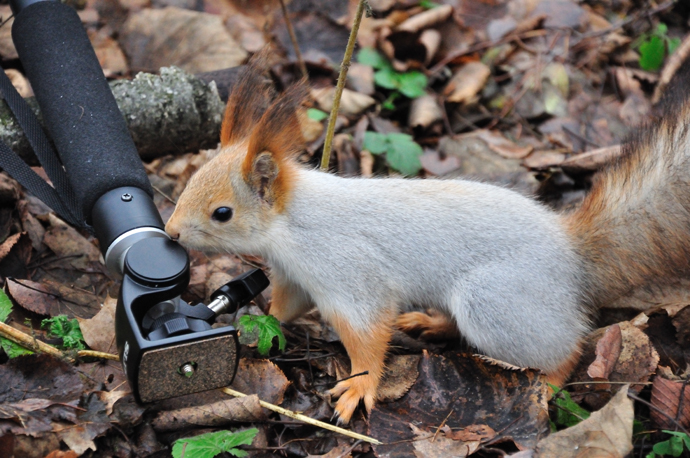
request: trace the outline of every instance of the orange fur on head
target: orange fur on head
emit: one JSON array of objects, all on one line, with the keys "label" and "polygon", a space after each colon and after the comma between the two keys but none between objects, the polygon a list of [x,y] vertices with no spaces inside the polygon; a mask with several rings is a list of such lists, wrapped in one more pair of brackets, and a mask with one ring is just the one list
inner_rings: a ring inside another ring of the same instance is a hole
[{"label": "orange fur on head", "polygon": [[304,143],[298,118],[297,111],[307,94],[306,85],[302,82],[293,86],[283,93],[270,105],[254,128],[249,138],[247,152],[242,164],[242,175],[245,180],[260,196],[265,202],[275,207],[278,212],[282,211],[288,198],[294,171],[290,163],[293,156],[304,148]]},{"label": "orange fur on head", "polygon": [[255,54],[248,64],[239,75],[237,83],[233,87],[226,108],[221,129],[221,143],[223,147],[240,142],[250,136],[254,128],[270,105],[274,93],[270,79],[264,76],[267,70],[267,48]]}]

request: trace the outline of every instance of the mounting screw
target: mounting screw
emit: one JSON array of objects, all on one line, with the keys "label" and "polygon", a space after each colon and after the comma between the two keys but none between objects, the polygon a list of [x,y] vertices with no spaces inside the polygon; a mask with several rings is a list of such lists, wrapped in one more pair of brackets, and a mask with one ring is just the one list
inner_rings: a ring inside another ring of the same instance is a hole
[{"label": "mounting screw", "polygon": [[132,200],[133,196],[129,193],[123,193],[121,197],[122,201],[128,202]]},{"label": "mounting screw", "polygon": [[185,363],[180,369],[180,371],[185,377],[190,378],[194,375],[195,371],[194,365],[191,363]]}]

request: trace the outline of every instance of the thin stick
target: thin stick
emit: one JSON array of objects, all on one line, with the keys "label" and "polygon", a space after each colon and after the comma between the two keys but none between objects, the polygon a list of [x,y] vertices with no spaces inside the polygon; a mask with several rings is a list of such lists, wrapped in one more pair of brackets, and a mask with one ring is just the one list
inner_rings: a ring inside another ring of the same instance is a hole
[{"label": "thin stick", "polygon": [[[349,437],[367,442],[376,445],[382,445],[381,442],[373,438],[363,435],[323,422],[311,418],[301,414],[296,413],[278,406],[259,400],[260,405],[263,407],[278,413],[314,426],[318,427],[342,434]],[[239,397],[244,397],[247,395],[226,387],[219,389],[223,392],[232,396]]]},{"label": "thin stick", "polygon": [[[4,337],[25,348],[34,351],[45,353],[58,358],[66,360],[73,363],[74,359],[66,353],[27,334],[19,330],[4,323],[0,322],[0,336]],[[76,352],[79,357],[92,357],[110,360],[119,361],[119,355],[89,350],[83,350]]]},{"label": "thin stick", "polygon": [[103,359],[107,360],[120,361],[119,355],[96,351],[90,350],[81,350],[76,353],[80,357],[90,357]]},{"label": "thin stick", "polygon": [[347,46],[341,66],[338,80],[334,94],[333,104],[328,123],[321,162],[321,170],[327,170],[329,165],[336,120],[345,83],[356,41],[357,34],[365,7],[366,0],[359,0],[358,6],[355,14],[353,26],[349,37]]},{"label": "thin stick", "polygon": [[31,336],[23,332],[4,323],[0,322],[0,335],[27,349],[44,353],[49,354],[58,358],[67,360],[73,363],[73,359],[54,347],[38,340]]},{"label": "thin stick", "polygon": [[308,73],[307,68],[302,56],[296,36],[285,4],[284,0],[279,0],[282,10],[283,15],[285,19],[287,30],[291,40],[301,72],[304,78],[308,78]]}]

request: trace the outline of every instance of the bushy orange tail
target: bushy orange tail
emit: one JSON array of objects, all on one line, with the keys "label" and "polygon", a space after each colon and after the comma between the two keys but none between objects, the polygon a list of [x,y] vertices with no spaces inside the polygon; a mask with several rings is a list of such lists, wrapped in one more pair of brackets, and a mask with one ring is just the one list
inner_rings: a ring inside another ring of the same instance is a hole
[{"label": "bushy orange tail", "polygon": [[595,305],[603,307],[624,294],[652,281],[656,282],[688,275],[690,267],[690,104],[683,93],[679,101],[667,104],[665,116],[647,129],[640,132],[627,144],[623,146],[623,154],[616,162],[596,177],[595,184],[580,209],[565,217],[584,262],[586,286]]}]

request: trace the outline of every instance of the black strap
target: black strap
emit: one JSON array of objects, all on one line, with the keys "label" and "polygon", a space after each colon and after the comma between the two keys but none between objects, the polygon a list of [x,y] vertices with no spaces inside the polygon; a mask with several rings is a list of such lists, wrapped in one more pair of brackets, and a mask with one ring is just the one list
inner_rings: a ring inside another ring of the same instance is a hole
[{"label": "black strap", "polygon": [[45,203],[69,223],[79,227],[85,226],[80,206],[69,183],[67,176],[51,143],[33,111],[17,91],[5,73],[3,69],[0,69],[0,91],[15,117],[19,125],[23,130],[39,161],[55,187],[53,188],[35,172],[15,153],[5,143],[0,141],[0,167],[16,180],[25,188]]}]

